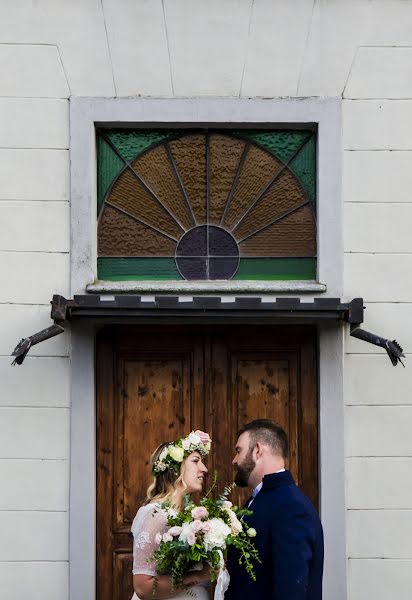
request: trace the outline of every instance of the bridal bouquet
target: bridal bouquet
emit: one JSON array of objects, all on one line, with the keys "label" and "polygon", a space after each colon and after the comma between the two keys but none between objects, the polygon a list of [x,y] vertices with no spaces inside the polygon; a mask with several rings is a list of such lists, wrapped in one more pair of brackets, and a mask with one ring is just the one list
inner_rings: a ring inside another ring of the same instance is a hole
[{"label": "bridal bouquet", "polygon": [[[157,533],[156,540],[160,547],[154,552],[152,559],[156,562],[159,574],[171,574],[173,588],[181,587],[183,578],[191,571],[202,568],[203,563],[210,564],[212,581],[216,581],[220,570],[224,567],[228,546],[233,545],[239,550],[239,562],[255,581],[255,575],[252,560],[260,562],[258,553],[251,539],[256,536],[256,531],[252,528],[246,529],[241,520],[242,516],[252,513],[246,509],[239,509],[226,499],[232,488],[225,488],[224,493],[216,500],[209,497],[211,491],[196,505],[187,499],[183,510],[177,511],[166,502],[161,506],[167,513],[168,532],[163,534]],[[229,578],[226,571],[225,576]]]}]

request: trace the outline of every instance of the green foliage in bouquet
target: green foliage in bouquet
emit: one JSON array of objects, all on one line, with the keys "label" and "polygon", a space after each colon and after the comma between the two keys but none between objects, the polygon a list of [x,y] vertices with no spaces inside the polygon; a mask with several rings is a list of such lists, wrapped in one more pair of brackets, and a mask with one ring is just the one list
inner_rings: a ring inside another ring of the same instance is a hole
[{"label": "green foliage in bouquet", "polygon": [[219,571],[222,567],[227,556],[227,549],[231,544],[238,549],[240,563],[255,581],[256,578],[252,561],[260,562],[258,553],[251,539],[256,536],[256,531],[251,528],[245,530],[242,518],[253,513],[247,509],[240,509],[232,505],[227,498],[234,486],[227,487],[217,500],[211,498],[211,493],[216,486],[216,474],[211,488],[197,506],[186,496],[182,511],[178,511],[168,503],[164,503],[160,506],[167,512],[167,522],[169,529],[163,536],[159,533],[156,540],[159,546],[151,558],[157,565],[158,574],[171,574],[173,589],[182,587],[183,579],[189,572],[201,569],[204,563],[210,565],[212,582],[216,580]]}]

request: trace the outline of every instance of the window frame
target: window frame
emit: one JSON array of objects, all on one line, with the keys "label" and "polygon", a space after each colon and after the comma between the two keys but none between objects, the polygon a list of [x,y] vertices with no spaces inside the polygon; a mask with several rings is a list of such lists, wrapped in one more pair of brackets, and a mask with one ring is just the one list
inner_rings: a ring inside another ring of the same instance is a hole
[{"label": "window frame", "polygon": [[[334,297],[343,295],[343,249],[341,183],[341,102],[336,98],[282,99],[263,100],[257,99],[207,98],[184,99],[136,98],[114,99],[73,97],[70,102],[71,204],[71,294],[81,294],[87,291],[101,292],[120,291],[141,292],[160,292],[192,293],[209,291],[213,293],[263,293],[283,292],[323,294]],[[151,282],[97,282],[97,244],[96,207],[97,187],[95,127],[142,127],[155,128],[170,125],[178,127],[244,127],[272,128],[317,127],[317,281],[280,281],[160,282],[156,285]]]}]

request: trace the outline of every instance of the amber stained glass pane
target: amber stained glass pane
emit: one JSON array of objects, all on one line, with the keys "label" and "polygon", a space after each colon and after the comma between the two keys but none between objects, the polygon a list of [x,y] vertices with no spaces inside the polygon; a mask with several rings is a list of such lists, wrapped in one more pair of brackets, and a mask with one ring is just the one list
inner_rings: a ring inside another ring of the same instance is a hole
[{"label": "amber stained glass pane", "polygon": [[269,189],[261,198],[234,231],[236,237],[240,240],[251,233],[272,222],[273,220],[292,209],[306,200],[302,189],[295,177],[286,168],[274,182]]},{"label": "amber stained glass pane", "polygon": [[316,230],[313,212],[308,204],[283,219],[254,235],[240,244],[240,248],[241,256],[295,256],[310,257],[316,255]]},{"label": "amber stained glass pane", "polygon": [[265,187],[282,167],[282,163],[268,153],[253,145],[251,145],[248,150],[247,155],[243,164],[230,205],[226,213],[223,225],[228,229],[232,229],[258,195],[263,191]]},{"label": "amber stained glass pane", "polygon": [[206,224],[206,135],[188,135],[177,140],[173,140],[169,144],[171,152],[196,219],[197,224]]},{"label": "amber stained glass pane", "polygon": [[106,206],[99,220],[98,231],[98,255],[102,257],[117,256],[169,256],[173,257],[175,255],[176,243],[172,240],[162,235],[156,231],[119,211],[111,206]]},{"label": "amber stained glass pane", "polygon": [[156,229],[158,229],[177,239],[181,236],[182,230],[152,196],[135,177],[132,172],[128,169],[120,176],[114,185],[108,200],[112,204],[127,211],[129,215],[133,216]]},{"label": "amber stained glass pane", "polygon": [[155,148],[149,152],[145,153],[133,162],[132,166],[134,170],[142,179],[145,183],[162,202],[165,206],[183,226],[186,230],[194,224],[180,187],[172,168],[164,145]]},{"label": "amber stained glass pane", "polygon": [[245,142],[226,136],[216,134],[212,134],[209,139],[209,222],[215,224],[219,224],[223,215],[224,209],[234,182],[245,146]]}]

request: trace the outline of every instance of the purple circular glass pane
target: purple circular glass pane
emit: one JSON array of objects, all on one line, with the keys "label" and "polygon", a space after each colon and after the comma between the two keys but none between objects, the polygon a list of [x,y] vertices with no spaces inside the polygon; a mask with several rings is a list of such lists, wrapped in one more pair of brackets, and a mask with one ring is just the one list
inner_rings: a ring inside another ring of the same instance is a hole
[{"label": "purple circular glass pane", "polygon": [[212,279],[231,279],[237,271],[239,260],[239,251],[237,243],[231,233],[219,227],[211,225],[202,225],[193,228],[185,233],[178,243],[175,258],[178,269],[182,276],[187,280]]}]

